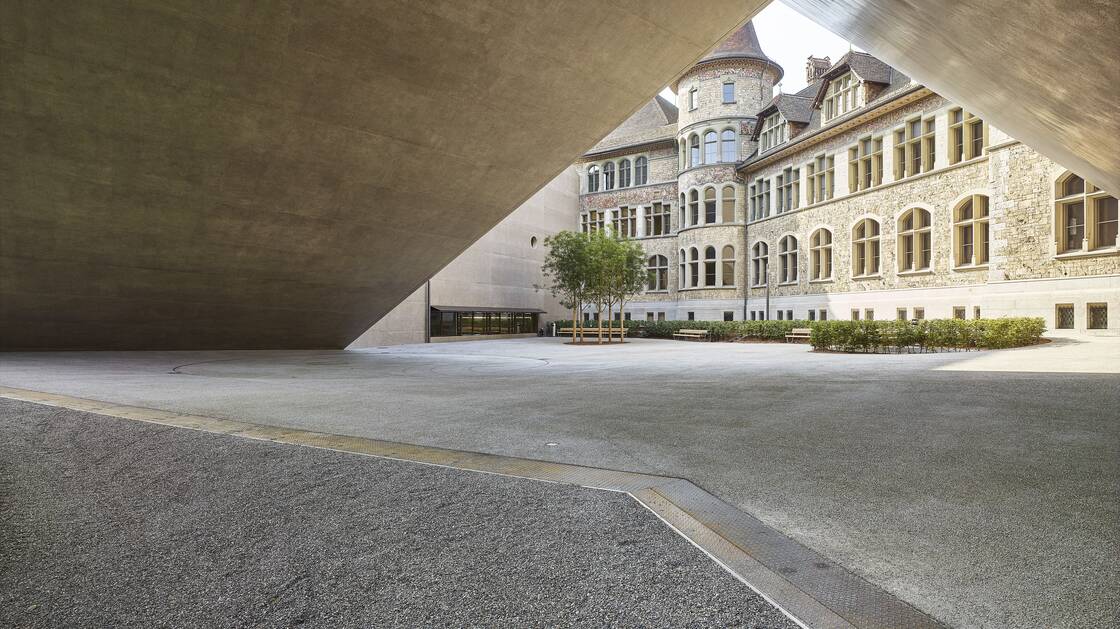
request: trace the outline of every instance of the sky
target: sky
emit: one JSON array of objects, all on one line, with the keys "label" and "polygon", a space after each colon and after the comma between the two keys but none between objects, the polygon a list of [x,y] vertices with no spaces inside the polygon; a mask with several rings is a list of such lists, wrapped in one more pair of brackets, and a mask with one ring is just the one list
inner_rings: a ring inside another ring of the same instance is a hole
[{"label": "sky", "polygon": [[[849,50],[849,43],[784,4],[779,0],[775,0],[759,13],[753,20],[763,51],[772,59],[782,66],[785,72],[780,91],[787,93],[796,92],[806,86],[805,75],[805,64],[809,55],[828,56],[834,62]],[[674,95],[667,88],[661,95],[674,102]]]}]

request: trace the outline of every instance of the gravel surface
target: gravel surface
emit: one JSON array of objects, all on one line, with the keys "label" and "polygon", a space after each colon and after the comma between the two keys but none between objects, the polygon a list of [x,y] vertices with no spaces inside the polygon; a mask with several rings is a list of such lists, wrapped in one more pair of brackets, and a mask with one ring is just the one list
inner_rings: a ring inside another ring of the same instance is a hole
[{"label": "gravel surface", "polygon": [[0,399],[0,626],[294,626],[434,626],[727,626],[793,628],[794,624],[626,495],[203,433]]}]

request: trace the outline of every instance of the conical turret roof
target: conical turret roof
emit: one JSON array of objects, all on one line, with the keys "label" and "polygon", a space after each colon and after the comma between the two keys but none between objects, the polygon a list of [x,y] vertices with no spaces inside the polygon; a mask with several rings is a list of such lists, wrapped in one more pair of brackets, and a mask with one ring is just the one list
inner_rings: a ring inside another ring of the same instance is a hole
[{"label": "conical turret roof", "polygon": [[698,64],[717,60],[743,58],[764,61],[773,65],[779,72],[779,79],[785,74],[781,67],[764,53],[761,47],[752,21],[749,21],[733,33],[714,50],[700,60]]}]

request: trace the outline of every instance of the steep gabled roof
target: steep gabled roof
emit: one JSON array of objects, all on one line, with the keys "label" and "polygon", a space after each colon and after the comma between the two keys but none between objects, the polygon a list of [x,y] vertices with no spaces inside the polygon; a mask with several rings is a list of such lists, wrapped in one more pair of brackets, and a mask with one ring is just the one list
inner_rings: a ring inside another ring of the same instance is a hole
[{"label": "steep gabled roof", "polygon": [[899,73],[894,68],[869,54],[855,51],[850,51],[843,56],[826,72],[820,77],[819,84],[813,103],[813,107],[818,107],[823,99],[826,92],[825,86],[832,80],[839,77],[849,70],[864,81],[886,85],[891,84]]},{"label": "steep gabled roof", "polygon": [[761,60],[769,63],[778,69],[778,81],[784,74],[784,70],[764,53],[758,40],[756,31],[752,22],[749,21],[733,33],[710,53],[700,60],[697,65],[716,60],[741,58]]},{"label": "steep gabled roof", "polygon": [[678,107],[659,95],[649,101],[586,153],[589,154],[600,153],[620,147],[658,141],[675,136],[678,117]]},{"label": "steep gabled roof", "polygon": [[799,124],[808,124],[812,118],[813,111],[812,107],[813,101],[810,97],[793,94],[778,94],[761,110],[755,115],[760,123],[755,125],[751,135],[751,140],[757,140],[761,130],[761,121],[775,112],[779,112],[786,121]]}]

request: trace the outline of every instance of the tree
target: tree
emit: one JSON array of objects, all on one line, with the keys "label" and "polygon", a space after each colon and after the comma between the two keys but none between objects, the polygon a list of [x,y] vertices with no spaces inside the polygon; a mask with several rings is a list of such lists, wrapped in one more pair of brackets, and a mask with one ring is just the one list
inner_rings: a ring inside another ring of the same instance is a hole
[{"label": "tree", "polygon": [[588,256],[589,238],[584,234],[564,230],[545,239],[545,244],[548,250],[542,269],[544,275],[551,282],[549,289],[565,308],[571,308],[573,312],[572,323],[572,341],[576,343],[577,333],[582,343],[582,334],[579,313],[588,298],[589,288],[587,279],[589,262]]}]

